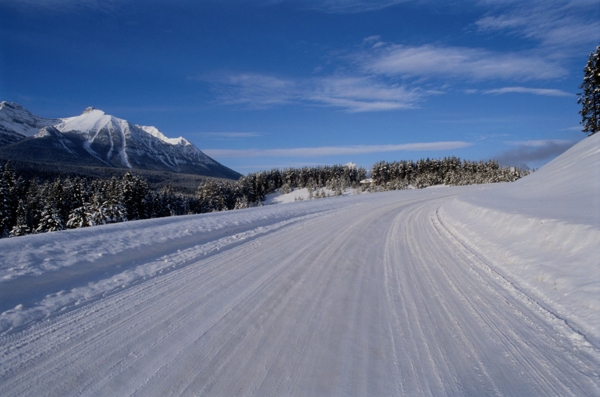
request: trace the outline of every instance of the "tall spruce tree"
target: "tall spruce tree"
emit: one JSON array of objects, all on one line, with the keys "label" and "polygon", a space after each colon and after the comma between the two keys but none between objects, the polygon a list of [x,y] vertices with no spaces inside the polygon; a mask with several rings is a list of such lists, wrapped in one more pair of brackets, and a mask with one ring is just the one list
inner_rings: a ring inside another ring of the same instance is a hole
[{"label": "tall spruce tree", "polygon": [[27,213],[27,209],[24,202],[20,199],[18,205],[16,212],[17,214],[17,219],[15,224],[12,228],[9,235],[10,237],[14,237],[26,235],[31,233],[32,229],[28,225]]},{"label": "tall spruce tree", "polygon": [[40,218],[40,222],[34,232],[41,233],[50,232],[64,230],[65,226],[62,218],[58,209],[53,201],[47,201],[45,206],[42,212]]},{"label": "tall spruce tree", "polygon": [[589,56],[588,61],[584,69],[584,78],[582,84],[578,87],[584,91],[579,94],[578,102],[583,106],[579,113],[582,117],[583,132],[588,132],[591,136],[600,130],[600,44],[595,52],[591,52]]},{"label": "tall spruce tree", "polygon": [[18,201],[18,181],[14,172],[11,167],[10,162],[7,162],[5,166],[0,168],[0,237],[7,236],[14,225],[16,218],[16,208]]}]

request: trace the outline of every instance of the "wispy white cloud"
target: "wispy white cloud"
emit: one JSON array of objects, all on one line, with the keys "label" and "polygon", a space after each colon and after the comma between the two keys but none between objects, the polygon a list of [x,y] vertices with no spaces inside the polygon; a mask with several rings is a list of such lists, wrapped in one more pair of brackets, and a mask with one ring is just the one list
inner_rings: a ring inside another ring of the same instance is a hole
[{"label": "wispy white cloud", "polygon": [[300,148],[264,149],[213,149],[203,150],[207,155],[217,158],[267,157],[311,157],[324,156],[347,155],[376,153],[391,152],[414,151],[439,151],[466,148],[472,145],[471,143],[460,141],[413,143],[393,145],[368,145],[346,146],[331,146]]},{"label": "wispy white cloud", "polygon": [[549,139],[547,140],[535,140],[513,141],[506,141],[505,143],[512,146],[535,147],[545,147],[551,145],[573,145],[575,142],[571,140],[555,139]]},{"label": "wispy white cloud", "polygon": [[555,157],[561,154],[577,142],[575,141],[551,139],[553,140],[538,140],[516,141],[509,141],[505,143],[515,147],[501,153],[494,158],[502,165],[516,165],[520,166],[542,161],[546,161]]},{"label": "wispy white cloud", "polygon": [[210,81],[217,93],[219,100],[222,104],[243,104],[253,108],[269,108],[277,105],[296,104],[337,107],[348,112],[366,112],[413,108],[425,97],[439,92],[408,88],[397,84],[385,84],[368,77],[342,77],[308,78],[296,80],[286,79],[267,75],[244,73],[246,74],[229,75],[203,80]]},{"label": "wispy white cloud", "polygon": [[[281,78],[275,76],[253,73],[244,73],[240,74],[232,74],[217,76],[213,76],[209,79],[205,80],[214,86],[220,102],[226,104],[244,104],[254,108],[262,108],[286,104],[297,101],[298,88],[296,84],[293,80]],[[201,81],[206,78],[200,78]]]},{"label": "wispy white cloud", "polygon": [[423,91],[415,89],[410,90],[405,87],[396,84],[388,85],[376,82],[369,78],[339,78],[336,77],[332,78],[327,78],[316,81],[316,86],[311,92],[307,94],[307,99],[323,104],[343,108],[351,112],[363,112],[412,108],[427,94]]},{"label": "wispy white cloud", "polygon": [[493,95],[497,95],[513,93],[519,93],[537,95],[543,96],[564,97],[574,97],[575,94],[556,89],[526,88],[528,87],[502,87],[504,88],[485,90],[468,90],[465,92],[472,94],[479,93]]},{"label": "wispy white cloud", "polygon": [[366,72],[389,76],[412,77],[421,77],[431,79],[438,79],[459,78],[467,80],[546,80],[564,76],[568,72],[556,63],[535,55],[516,53],[500,53],[477,48],[443,46],[430,44],[419,46],[410,46],[394,44],[390,44],[353,55],[355,60]]},{"label": "wispy white cloud", "polygon": [[560,47],[564,50],[575,45],[594,43],[600,35],[600,3],[596,0],[528,0],[530,1],[506,2],[485,1],[485,5],[491,5],[492,9],[487,15],[476,22],[477,27],[481,32],[504,31],[517,36],[537,41],[545,47]]},{"label": "wispy white cloud", "polygon": [[0,0],[0,5],[30,10],[41,10],[61,13],[79,11],[90,9],[109,12],[118,9],[126,1],[112,0],[17,0]]},{"label": "wispy white cloud", "polygon": [[202,136],[215,138],[220,139],[241,139],[259,137],[263,136],[263,134],[252,132],[203,132],[199,133],[193,133],[189,135],[198,135]]},{"label": "wispy white cloud", "polygon": [[513,121],[512,117],[505,116],[503,117],[486,117],[450,118],[441,118],[443,119],[432,118],[429,122],[437,123],[450,124],[483,124],[485,125],[503,123],[509,123]]},{"label": "wispy white cloud", "polygon": [[[410,2],[415,0],[291,0],[301,5],[302,7],[328,13],[358,13],[379,10],[402,3]],[[278,3],[287,0],[272,0],[271,3]]]}]

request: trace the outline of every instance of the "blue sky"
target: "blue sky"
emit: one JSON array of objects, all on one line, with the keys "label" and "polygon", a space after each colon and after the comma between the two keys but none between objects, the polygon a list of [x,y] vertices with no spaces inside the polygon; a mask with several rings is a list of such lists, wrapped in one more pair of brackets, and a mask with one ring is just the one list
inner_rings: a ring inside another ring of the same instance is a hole
[{"label": "blue sky", "polygon": [[141,125],[154,125],[169,137],[183,136],[218,161],[242,173],[280,167],[354,162],[369,169],[375,161],[457,156],[474,160],[496,158],[507,164],[539,167],[587,135],[581,132],[577,94],[587,56],[600,42],[600,0],[570,0],[373,1],[357,0],[183,0],[179,1],[129,0],[0,0],[0,99],[20,103],[35,114],[47,117],[66,117],[80,114],[88,105]]}]

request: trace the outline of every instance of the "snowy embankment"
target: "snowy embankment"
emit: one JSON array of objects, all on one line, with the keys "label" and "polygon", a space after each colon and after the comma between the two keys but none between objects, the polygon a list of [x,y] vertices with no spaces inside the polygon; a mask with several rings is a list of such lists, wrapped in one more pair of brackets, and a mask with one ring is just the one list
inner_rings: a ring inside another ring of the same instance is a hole
[{"label": "snowy embankment", "polygon": [[440,208],[440,215],[469,248],[489,261],[492,268],[535,297],[539,303],[594,340],[597,345],[600,341],[600,133],[584,140],[536,172],[514,183],[482,186],[478,190],[460,195]]}]

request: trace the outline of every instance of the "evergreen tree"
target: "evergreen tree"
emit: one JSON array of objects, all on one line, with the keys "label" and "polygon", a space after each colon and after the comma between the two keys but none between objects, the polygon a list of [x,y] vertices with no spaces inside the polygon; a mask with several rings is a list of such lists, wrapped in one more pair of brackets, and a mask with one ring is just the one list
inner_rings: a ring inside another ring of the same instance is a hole
[{"label": "evergreen tree", "polygon": [[583,81],[579,88],[583,90],[579,95],[578,103],[582,105],[582,109],[579,113],[582,117],[583,132],[587,132],[592,135],[600,130],[600,45],[596,48],[596,52],[591,52],[589,56],[588,61],[584,69],[584,76]]},{"label": "evergreen tree", "polygon": [[73,209],[69,215],[66,225],[67,228],[80,228],[94,225],[91,222],[92,211],[91,207],[89,203],[86,203],[81,206]]},{"label": "evergreen tree", "polygon": [[0,237],[4,237],[8,235],[11,229],[15,224],[17,216],[16,210],[19,199],[19,193],[21,181],[17,178],[15,173],[12,169],[10,162],[7,162],[4,167],[0,168]]},{"label": "evergreen tree", "polygon": [[122,178],[120,182],[118,191],[119,191],[120,200],[117,200],[125,207],[128,219],[134,220],[147,218],[146,203],[148,201],[149,186],[145,179],[134,175],[130,172],[127,172]]},{"label": "evergreen tree", "polygon": [[208,180],[197,189],[196,197],[199,201],[200,213],[214,212],[221,211],[227,209],[225,201],[225,198],[222,193],[223,191],[220,185],[212,180]]},{"label": "evergreen tree", "polygon": [[91,226],[101,225],[113,223],[123,222],[127,221],[127,212],[124,206],[118,202],[117,202],[112,199],[104,200],[97,198],[88,208],[87,206],[85,214],[88,224]]},{"label": "evergreen tree", "polygon": [[12,228],[9,235],[10,237],[14,237],[26,235],[31,233],[31,228],[28,223],[27,209],[24,202],[20,199],[16,213],[17,211],[17,217],[16,224]]},{"label": "evergreen tree", "polygon": [[34,232],[40,233],[58,231],[65,229],[64,223],[59,211],[56,207],[55,203],[51,201],[48,201],[45,206],[41,214],[40,221]]},{"label": "evergreen tree", "polygon": [[242,209],[250,207],[250,202],[249,204],[248,199],[246,196],[242,196],[237,198],[235,204],[234,209]]}]

